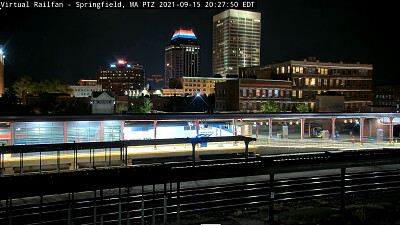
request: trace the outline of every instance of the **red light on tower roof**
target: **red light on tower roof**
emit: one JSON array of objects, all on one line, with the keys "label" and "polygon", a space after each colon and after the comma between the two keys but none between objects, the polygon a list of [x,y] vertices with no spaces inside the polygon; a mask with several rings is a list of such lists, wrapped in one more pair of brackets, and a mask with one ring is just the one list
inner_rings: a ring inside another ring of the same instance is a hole
[{"label": "red light on tower roof", "polygon": [[127,62],[123,60],[118,60],[118,64],[126,64]]}]

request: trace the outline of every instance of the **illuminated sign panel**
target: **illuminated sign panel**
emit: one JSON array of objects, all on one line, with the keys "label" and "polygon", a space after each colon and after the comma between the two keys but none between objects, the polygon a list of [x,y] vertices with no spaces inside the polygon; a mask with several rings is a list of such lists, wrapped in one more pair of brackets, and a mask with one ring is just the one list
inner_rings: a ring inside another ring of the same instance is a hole
[{"label": "illuminated sign panel", "polygon": [[172,38],[170,39],[173,40],[177,38],[184,38],[193,39],[197,39],[193,31],[194,30],[185,30],[181,29],[176,31],[175,32]]}]

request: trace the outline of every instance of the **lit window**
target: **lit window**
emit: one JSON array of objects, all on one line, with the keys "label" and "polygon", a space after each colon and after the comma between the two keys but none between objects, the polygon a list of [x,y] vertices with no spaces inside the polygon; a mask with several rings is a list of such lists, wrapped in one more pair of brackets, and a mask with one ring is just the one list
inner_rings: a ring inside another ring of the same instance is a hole
[{"label": "lit window", "polygon": [[260,97],[260,89],[257,89],[256,92],[256,97]]}]

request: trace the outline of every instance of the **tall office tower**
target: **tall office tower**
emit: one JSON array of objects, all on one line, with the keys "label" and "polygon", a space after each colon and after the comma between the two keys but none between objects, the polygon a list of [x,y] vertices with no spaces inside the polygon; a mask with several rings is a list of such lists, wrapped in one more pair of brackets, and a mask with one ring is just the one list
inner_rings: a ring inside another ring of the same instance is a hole
[{"label": "tall office tower", "polygon": [[198,77],[200,70],[200,46],[197,42],[197,39],[193,31],[194,30],[186,30],[180,29],[175,31],[174,35],[172,36],[170,45],[165,47],[165,87],[169,89],[169,80],[173,78],[188,77]]},{"label": "tall office tower", "polygon": [[213,17],[213,40],[212,71],[213,75],[219,74],[223,77],[227,77],[229,75],[237,77],[239,73],[239,67],[244,67],[259,66],[260,62],[260,49],[261,27],[261,13],[230,9],[218,14]]},{"label": "tall office tower", "polygon": [[108,69],[99,69],[97,72],[97,80],[98,84],[102,86],[103,91],[112,91],[116,95],[123,95],[136,96],[144,90],[145,86],[145,71],[142,65],[135,63],[129,63],[124,60],[118,60],[118,62],[111,64]]},{"label": "tall office tower", "polygon": [[5,58],[4,53],[2,50],[2,47],[0,44],[0,96],[1,98],[5,91],[4,88],[4,56]]}]

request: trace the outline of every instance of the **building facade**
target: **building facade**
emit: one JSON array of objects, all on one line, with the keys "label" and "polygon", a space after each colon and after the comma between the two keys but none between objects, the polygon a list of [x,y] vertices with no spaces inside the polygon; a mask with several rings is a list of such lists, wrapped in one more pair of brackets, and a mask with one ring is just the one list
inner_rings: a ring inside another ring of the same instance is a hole
[{"label": "building facade", "polygon": [[215,87],[215,106],[216,110],[223,111],[257,112],[262,112],[262,104],[272,101],[279,105],[282,111],[290,111],[291,91],[292,86],[290,81],[281,80],[259,79],[233,79],[225,82],[217,83]]},{"label": "building facade", "polygon": [[200,46],[194,33],[193,30],[186,30],[180,29],[175,32],[171,39],[171,43],[165,47],[165,87],[169,89],[169,80],[173,78],[177,78],[186,76],[189,77],[197,77],[200,72]]},{"label": "building facade", "polygon": [[318,112],[344,112],[344,96],[339,93],[335,92],[325,92],[318,95],[316,95],[316,106],[315,111]]},{"label": "building facade", "polygon": [[143,66],[138,63],[129,63],[124,60],[118,60],[118,62],[110,64],[110,67],[106,69],[99,69],[97,72],[97,80],[98,84],[102,86],[103,91],[110,91],[117,95],[122,95],[135,96],[140,95],[141,91],[145,88],[145,70]]},{"label": "building facade", "polygon": [[260,66],[246,67],[239,67],[239,78],[261,79],[271,79],[271,69],[268,64],[264,66]]},{"label": "building facade", "polygon": [[373,106],[377,106],[392,107],[398,112],[400,108],[400,85],[392,85],[390,86],[377,86],[373,88]]},{"label": "building facade", "polygon": [[97,80],[86,80],[82,79],[78,81],[78,85],[72,85],[70,86],[73,91],[73,92],[71,95],[71,97],[88,97],[92,96],[92,92],[101,92],[102,90],[102,85],[98,85],[97,82]]},{"label": "building facade", "polygon": [[81,79],[78,81],[78,85],[81,86],[94,86],[98,85],[98,81],[97,80],[87,79]]},{"label": "building facade", "polygon": [[5,93],[4,84],[4,60],[5,56],[3,50],[2,51],[2,47],[0,44],[0,97],[3,97],[1,96]]},{"label": "building facade", "polygon": [[207,95],[211,95],[215,93],[215,86],[216,84],[221,82],[225,82],[228,80],[236,80],[233,78],[223,78],[203,77],[181,77],[180,80],[182,84],[184,94],[195,96],[196,94]]},{"label": "building facade", "polygon": [[233,76],[238,76],[239,72],[239,67],[244,67],[259,66],[260,62],[260,51],[261,29],[261,13],[239,10],[230,9],[218,14],[213,17],[213,42],[212,65],[212,75],[220,74],[222,77]]},{"label": "building facade", "polygon": [[92,114],[112,114],[114,113],[114,109],[115,99],[114,94],[111,92],[106,91],[104,92],[93,92],[92,96],[91,97],[92,110]]},{"label": "building facade", "polygon": [[294,108],[299,104],[305,104],[315,110],[316,96],[317,95],[327,91],[333,91],[339,93],[345,97],[344,108],[344,112],[359,112],[362,106],[372,105],[372,72],[373,68],[371,64],[349,63],[341,63],[321,62],[313,57],[302,60],[291,60],[286,62],[271,64],[272,78],[279,80],[288,80],[292,82],[292,104]]},{"label": "building facade", "polygon": [[161,93],[162,92],[161,96],[166,97],[183,96],[184,96],[184,91],[183,89],[171,88],[169,89],[161,89]]}]

